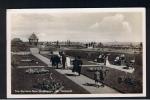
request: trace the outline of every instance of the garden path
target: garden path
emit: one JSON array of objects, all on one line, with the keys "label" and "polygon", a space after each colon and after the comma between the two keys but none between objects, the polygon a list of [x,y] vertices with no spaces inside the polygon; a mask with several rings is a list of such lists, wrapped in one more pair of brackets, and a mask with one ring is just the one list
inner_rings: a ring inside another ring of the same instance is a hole
[{"label": "garden path", "polygon": [[[88,91],[93,94],[101,94],[108,93],[115,94],[113,93],[120,94],[119,92],[114,89],[107,86],[103,87],[98,87],[100,88],[95,87],[95,82],[94,80],[87,77],[83,75],[78,76],[74,75],[75,74],[71,72],[73,71],[69,70],[57,69],[55,70],[61,74],[65,75],[66,77],[74,82]],[[42,61],[50,67],[51,67],[50,60],[47,58],[37,53],[32,53],[34,56]]]}]

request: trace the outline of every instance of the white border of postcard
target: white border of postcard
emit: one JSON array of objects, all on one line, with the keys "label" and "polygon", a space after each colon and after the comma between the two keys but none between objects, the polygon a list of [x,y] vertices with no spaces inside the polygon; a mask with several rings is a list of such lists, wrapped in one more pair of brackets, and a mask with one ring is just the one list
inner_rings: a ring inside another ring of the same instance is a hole
[{"label": "white border of postcard", "polygon": [[[146,95],[146,13],[145,15],[146,9],[144,8],[67,8],[63,9],[7,9],[7,43],[7,98],[75,98],[87,97],[85,98],[94,97],[145,97]],[[10,15],[14,13],[34,13],[32,12],[41,13],[58,12],[60,11],[67,12],[101,12],[141,12],[143,16],[143,27],[142,25],[143,31],[142,30],[143,38],[143,93],[137,93],[117,94],[51,94],[53,95],[47,94],[15,94],[11,94],[11,44],[11,34],[10,34],[11,32],[10,27],[11,29],[10,22]]]}]

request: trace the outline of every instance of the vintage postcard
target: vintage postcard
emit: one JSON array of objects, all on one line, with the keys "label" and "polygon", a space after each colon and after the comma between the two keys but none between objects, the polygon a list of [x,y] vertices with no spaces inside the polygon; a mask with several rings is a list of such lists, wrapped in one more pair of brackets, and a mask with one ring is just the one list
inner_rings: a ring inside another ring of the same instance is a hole
[{"label": "vintage postcard", "polygon": [[55,98],[90,97],[142,97],[146,96],[146,30],[145,8],[75,8],[64,9],[7,9],[7,98]]}]

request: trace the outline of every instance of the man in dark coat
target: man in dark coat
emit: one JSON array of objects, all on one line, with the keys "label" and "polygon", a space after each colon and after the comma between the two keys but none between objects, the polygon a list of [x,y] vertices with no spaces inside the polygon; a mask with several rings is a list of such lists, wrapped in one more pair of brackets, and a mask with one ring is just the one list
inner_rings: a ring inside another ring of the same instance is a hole
[{"label": "man in dark coat", "polygon": [[62,59],[63,69],[65,69],[66,57],[65,53],[62,54]]},{"label": "man in dark coat", "polygon": [[61,58],[57,55],[54,56],[54,60],[57,70],[58,68],[58,64],[61,63],[60,59]]},{"label": "man in dark coat", "polygon": [[50,61],[52,62],[52,67],[54,67],[55,66],[54,55],[51,55]]},{"label": "man in dark coat", "polygon": [[82,64],[82,59],[81,61],[80,56],[74,58],[76,59],[73,61],[73,68],[72,72],[78,72],[79,76],[80,76]]},{"label": "man in dark coat", "polygon": [[52,55],[51,57],[52,67],[56,66],[57,69],[58,67],[59,62],[60,64],[60,57],[57,55]]}]

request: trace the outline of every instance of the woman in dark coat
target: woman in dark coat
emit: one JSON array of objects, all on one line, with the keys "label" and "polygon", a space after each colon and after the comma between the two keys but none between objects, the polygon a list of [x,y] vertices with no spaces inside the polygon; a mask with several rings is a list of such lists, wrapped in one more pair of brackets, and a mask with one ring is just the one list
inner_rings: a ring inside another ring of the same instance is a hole
[{"label": "woman in dark coat", "polygon": [[82,64],[82,61],[79,56],[74,58],[76,59],[73,61],[73,67],[72,72],[78,72],[79,76],[80,76]]}]

